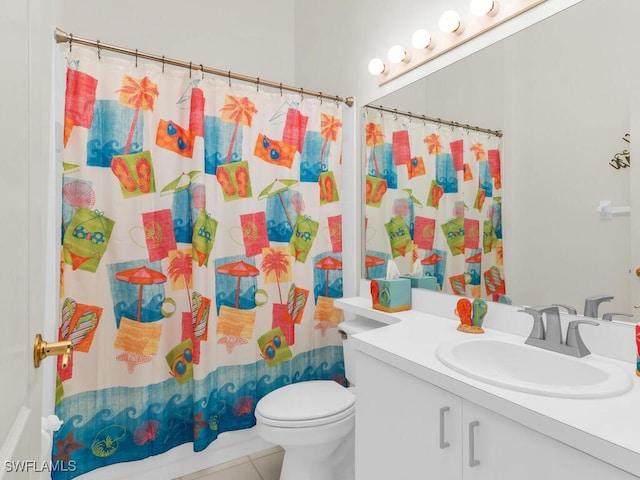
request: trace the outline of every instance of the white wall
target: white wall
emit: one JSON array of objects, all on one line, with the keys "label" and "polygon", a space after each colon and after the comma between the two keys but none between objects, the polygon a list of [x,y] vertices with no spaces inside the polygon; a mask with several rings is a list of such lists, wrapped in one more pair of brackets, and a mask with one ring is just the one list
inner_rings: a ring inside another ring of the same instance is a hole
[{"label": "white wall", "polygon": [[[11,75],[3,75],[0,86],[4,92],[8,91],[13,92],[3,100],[3,111],[12,113],[11,117],[3,115],[0,121],[0,140],[5,147],[6,170],[0,179],[0,189],[3,193],[3,201],[0,205],[0,213],[3,224],[12,226],[12,235],[0,235],[0,247],[3,252],[13,252],[13,256],[25,258],[28,254],[28,244],[20,239],[28,237],[28,224],[22,221],[27,212],[26,205],[12,208],[12,202],[21,198],[26,200],[27,196],[24,192],[28,191],[28,162],[16,160],[24,156],[27,139],[28,108],[24,100],[28,98],[28,65],[25,60],[28,56],[28,42],[11,46],[16,38],[27,38],[28,4],[17,2],[4,11],[0,24],[0,57],[14,65]],[[4,333],[0,339],[0,382],[5,384],[13,381],[15,390],[20,392],[20,396],[10,397],[4,402],[5,408],[11,412],[11,417],[0,416],[0,432],[8,432],[26,395],[28,366],[23,364],[12,366],[8,360],[12,357],[23,357],[25,345],[16,344],[15,339],[27,339],[27,325],[25,321],[12,321],[11,319],[24,319],[25,312],[22,307],[27,304],[27,271],[18,265],[10,265],[17,269],[13,275],[2,274],[0,286],[4,305],[3,312],[3,327]]]},{"label": "white wall", "polygon": [[54,20],[56,26],[77,36],[167,57],[252,76],[285,83],[294,83],[295,27],[296,29],[294,0],[272,0],[268,1],[246,0],[227,1],[219,0],[190,0],[186,3],[169,0],[110,0],[106,2],[70,0],[56,0],[58,4]]},{"label": "white wall", "polygon": [[0,122],[0,142],[3,146],[3,171],[0,181],[0,218],[3,226],[0,248],[4,254],[0,278],[0,292],[2,336],[0,340],[0,381],[3,391],[0,414],[0,479],[5,471],[4,460],[24,458],[39,460],[39,452],[42,370],[33,369],[33,340],[36,332],[43,332],[43,319],[48,313],[45,308],[45,259],[46,199],[48,168],[47,162],[49,129],[50,48],[42,29],[50,22],[50,7],[47,1],[36,0],[25,0],[18,2],[4,2],[0,19],[0,58],[4,71],[0,79],[0,90],[3,94]]}]

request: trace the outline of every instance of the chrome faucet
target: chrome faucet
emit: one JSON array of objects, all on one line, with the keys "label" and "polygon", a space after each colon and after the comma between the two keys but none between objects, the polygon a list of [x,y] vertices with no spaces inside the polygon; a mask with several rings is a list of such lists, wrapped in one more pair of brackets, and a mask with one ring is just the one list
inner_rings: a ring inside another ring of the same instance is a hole
[{"label": "chrome faucet", "polygon": [[[518,311],[531,314],[534,320],[532,331],[526,340],[525,344],[576,357],[583,357],[590,354],[590,352],[584,343],[582,339],[578,328],[580,324],[588,324],[596,326],[600,325],[596,321],[581,320],[569,321],[567,331],[566,342],[563,342],[559,308],[556,304],[551,306],[535,307],[527,307]],[[542,317],[546,315],[546,328]]]},{"label": "chrome faucet", "polygon": [[607,302],[613,300],[614,297],[611,295],[595,295],[586,298],[585,302],[584,311],[584,317],[598,318],[598,308],[601,302]]}]

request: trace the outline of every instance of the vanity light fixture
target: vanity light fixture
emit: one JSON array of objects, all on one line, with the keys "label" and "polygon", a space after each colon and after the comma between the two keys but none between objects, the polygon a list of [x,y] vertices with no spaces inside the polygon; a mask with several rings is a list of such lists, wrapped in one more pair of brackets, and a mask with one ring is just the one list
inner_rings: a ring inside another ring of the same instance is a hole
[{"label": "vanity light fixture", "polygon": [[446,10],[441,16],[439,20],[439,27],[443,32],[452,33],[459,35],[464,31],[464,27],[461,21],[460,15],[454,10]]},{"label": "vanity light fixture", "polygon": [[369,61],[368,66],[368,70],[371,75],[381,75],[387,71],[386,66],[384,62],[379,58],[374,58]]},{"label": "vanity light fixture", "polygon": [[498,11],[499,5],[497,1],[491,0],[471,0],[470,5],[470,10],[472,14],[479,17],[488,16],[492,17],[496,15]]},{"label": "vanity light fixture", "polygon": [[399,45],[392,47],[389,51],[389,60],[387,64],[379,58],[371,59],[368,69],[371,74],[377,77],[379,86],[383,85],[412,70],[438,57],[545,2],[547,0],[507,0],[503,1],[493,0],[468,0],[469,10],[459,13],[454,10],[448,10],[441,15],[438,24],[441,30],[435,29],[430,30],[421,29],[414,32],[411,39],[413,44],[406,49]]},{"label": "vanity light fixture", "polygon": [[388,54],[388,58],[391,63],[397,64],[402,62],[407,63],[410,59],[410,57],[403,47],[400,45],[395,45],[389,49]]},{"label": "vanity light fixture", "polygon": [[419,50],[426,49],[434,49],[435,45],[429,31],[425,29],[419,29],[413,33],[412,38],[412,45],[415,49]]}]

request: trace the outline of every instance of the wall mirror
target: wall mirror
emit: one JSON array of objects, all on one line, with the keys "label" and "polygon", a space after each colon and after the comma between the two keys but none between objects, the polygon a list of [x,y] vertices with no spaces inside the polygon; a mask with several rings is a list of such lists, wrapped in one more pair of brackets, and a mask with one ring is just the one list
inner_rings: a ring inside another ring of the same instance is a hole
[{"label": "wall mirror", "polygon": [[[632,238],[640,212],[626,211],[633,203],[630,186],[640,167],[628,168],[634,113],[632,98],[640,93],[640,34],[635,32],[634,19],[640,18],[640,3],[629,0],[585,0],[370,104],[502,131],[502,224],[504,240],[504,274],[507,293],[515,304],[528,305],[562,304],[571,306],[582,314],[586,296],[611,295],[614,299],[600,305],[598,315],[615,312],[614,319],[637,322],[640,314],[633,305],[640,303],[640,284],[632,251],[640,248]],[[602,202],[609,202],[613,210],[599,208]]]}]

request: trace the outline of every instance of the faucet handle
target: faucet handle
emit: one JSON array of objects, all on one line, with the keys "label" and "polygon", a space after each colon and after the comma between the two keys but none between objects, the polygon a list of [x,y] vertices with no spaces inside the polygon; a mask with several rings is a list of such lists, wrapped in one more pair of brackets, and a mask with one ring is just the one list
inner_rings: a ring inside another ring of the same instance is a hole
[{"label": "faucet handle", "polygon": [[527,313],[535,317],[542,316],[542,312],[538,308],[534,307],[529,307],[525,306],[521,309],[517,311],[523,313]]},{"label": "faucet handle", "polygon": [[568,305],[562,304],[552,304],[552,306],[560,307],[566,309],[568,314],[575,315],[577,314],[577,312],[576,308],[573,307]]},{"label": "faucet handle", "polygon": [[602,319],[607,321],[611,321],[612,320],[614,315],[623,316],[630,318],[632,318],[633,314],[624,313],[620,312],[609,312],[603,314]]},{"label": "faucet handle", "polygon": [[531,307],[535,310],[541,313],[541,314],[546,313],[556,313],[559,317],[559,304],[554,304],[552,305],[546,305],[535,307]]},{"label": "faucet handle", "polygon": [[532,329],[529,338],[544,340],[545,336],[545,332],[544,325],[542,319],[543,313],[538,309],[530,307],[525,307],[517,312],[527,313],[532,316],[534,320]]},{"label": "faucet handle", "polygon": [[566,346],[574,349],[575,354],[571,354],[578,357],[583,357],[591,353],[584,343],[582,339],[578,328],[580,324],[587,324],[595,326],[599,326],[598,322],[586,320],[576,320],[568,322],[568,325],[566,341]]}]

